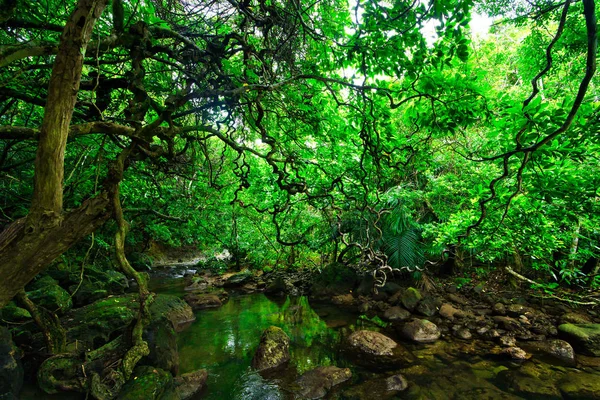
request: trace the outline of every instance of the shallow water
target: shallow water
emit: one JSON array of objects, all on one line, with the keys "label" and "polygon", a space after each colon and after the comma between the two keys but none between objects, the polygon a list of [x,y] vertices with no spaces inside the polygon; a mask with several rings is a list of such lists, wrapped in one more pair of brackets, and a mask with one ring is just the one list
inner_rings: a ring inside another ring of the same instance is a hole
[{"label": "shallow water", "polygon": [[[207,388],[193,399],[228,400],[265,400],[292,399],[294,390],[293,382],[301,373],[318,366],[333,365],[352,368],[353,378],[330,392],[328,399],[363,400],[378,400],[369,393],[362,393],[355,389],[365,382],[401,372],[409,381],[409,388],[394,398],[403,399],[555,399],[568,398],[559,391],[567,381],[575,379],[581,387],[600,380],[600,358],[578,357],[578,366],[566,366],[559,361],[545,356],[526,343],[517,344],[535,355],[531,360],[524,362],[513,361],[502,355],[492,355],[495,345],[489,342],[477,341],[466,341],[445,338],[429,345],[417,345],[401,341],[392,329],[378,326],[332,304],[310,304],[307,297],[269,298],[262,294],[232,296],[220,309],[196,311],[196,321],[178,335],[180,374],[206,367],[209,373]],[[413,366],[380,374],[355,367],[346,360],[340,350],[343,338],[356,329],[380,330],[410,349],[418,360]],[[282,328],[291,338],[291,360],[287,368],[263,377],[251,371],[250,363],[263,331],[272,324]],[[84,399],[82,395],[43,395],[28,386],[20,398],[24,400]],[[154,290],[163,293],[183,295],[182,279],[155,283]],[[600,398],[600,391],[584,398]]]}]

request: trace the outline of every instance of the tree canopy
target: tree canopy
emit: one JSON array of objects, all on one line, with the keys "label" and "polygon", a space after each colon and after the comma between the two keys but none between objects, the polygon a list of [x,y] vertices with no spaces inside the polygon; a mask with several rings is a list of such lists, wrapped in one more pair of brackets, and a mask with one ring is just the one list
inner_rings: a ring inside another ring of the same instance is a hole
[{"label": "tree canopy", "polygon": [[[459,260],[466,254],[482,263],[516,258],[532,268],[586,283],[598,283],[597,275],[581,268],[599,258],[598,89],[593,80],[598,55],[595,1],[494,1],[446,0],[385,2],[381,1],[220,0],[208,1],[148,0],[44,0],[36,2],[2,0],[0,20],[0,181],[3,193],[0,219],[6,226],[0,237],[0,304],[4,304],[48,264],[112,218],[117,222],[102,229],[117,233],[116,244],[123,249],[128,222],[133,228],[128,240],[142,242],[150,238],[174,246],[193,244],[208,249],[228,249],[236,258],[262,266],[289,263],[319,264],[324,259],[352,262],[383,273],[390,268],[416,270],[447,252]],[[475,12],[496,18],[488,36],[474,37],[469,30]],[[113,240],[106,235],[98,237],[98,246],[110,247]],[[425,26],[435,26],[436,39],[426,37]]]}]

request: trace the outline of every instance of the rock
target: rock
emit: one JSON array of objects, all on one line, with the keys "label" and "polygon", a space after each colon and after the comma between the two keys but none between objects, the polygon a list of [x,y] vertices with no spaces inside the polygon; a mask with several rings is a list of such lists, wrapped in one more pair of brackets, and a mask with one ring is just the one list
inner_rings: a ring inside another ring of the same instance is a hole
[{"label": "rock", "polygon": [[600,324],[563,324],[558,327],[559,337],[560,337],[570,343],[576,351],[581,352],[582,354],[600,357]]},{"label": "rock", "polygon": [[17,399],[23,383],[24,372],[20,359],[20,352],[15,346],[12,340],[10,332],[5,327],[0,327],[0,399]]},{"label": "rock", "polygon": [[506,312],[508,316],[518,318],[516,317],[521,317],[527,315],[533,314],[533,310],[530,308],[520,304],[511,304],[506,308]]},{"label": "rock", "polygon": [[4,308],[0,309],[0,315],[3,320],[11,322],[21,322],[29,320],[32,318],[29,312],[25,309],[18,307],[15,303],[11,301]]},{"label": "rock", "polygon": [[547,342],[542,346],[542,350],[546,353],[552,356],[565,361],[573,363],[575,362],[575,354],[572,346],[568,342],[561,340],[555,339]]},{"label": "rock", "polygon": [[284,280],[282,276],[277,276],[268,284],[267,285],[264,292],[269,295],[276,296],[284,296],[286,293],[286,289],[287,287]]},{"label": "rock", "polygon": [[277,368],[290,360],[289,350],[290,340],[286,333],[280,328],[273,326],[271,326],[264,331],[261,337],[259,345],[253,358],[251,364],[254,369],[261,371]]},{"label": "rock", "polygon": [[370,307],[370,306],[369,302],[364,302],[359,306],[358,311],[361,313],[365,313],[369,311]]},{"label": "rock", "polygon": [[600,399],[600,380],[597,375],[589,374],[581,372],[569,372],[558,384],[560,391],[565,399],[590,400],[595,400]]},{"label": "rock", "polygon": [[388,309],[384,312],[383,319],[394,322],[397,321],[404,321],[411,317],[411,313],[399,306],[395,306]]},{"label": "rock", "polygon": [[415,359],[413,355],[405,348],[390,338],[380,333],[372,331],[360,330],[352,333],[347,340],[347,353],[353,360],[357,364],[365,367],[377,369],[384,369],[402,366],[412,363]]},{"label": "rock", "polygon": [[213,294],[202,294],[190,293],[185,296],[184,299],[191,307],[194,310],[199,310],[213,308],[217,308],[221,307],[223,303],[217,295]]},{"label": "rock", "polygon": [[589,316],[588,316],[584,314],[572,312],[570,312],[563,314],[560,318],[560,324],[590,324],[593,322],[592,321]]},{"label": "rock", "polygon": [[343,306],[347,306],[345,307],[352,306],[354,303],[354,297],[350,294],[342,294],[344,295],[340,295],[334,296],[331,300],[333,304]]},{"label": "rock", "polygon": [[516,338],[513,336],[503,336],[498,339],[498,341],[501,346],[508,347],[512,347],[516,346]]},{"label": "rock", "polygon": [[493,319],[498,325],[500,327],[508,331],[517,331],[521,329],[521,327],[518,321],[510,317],[500,316],[494,316]]},{"label": "rock", "polygon": [[359,279],[355,270],[341,263],[333,263],[326,266],[321,272],[321,273],[313,277],[313,283],[311,287],[311,297],[312,297],[318,300],[324,300],[336,295],[346,294],[353,290]]},{"label": "rock", "polygon": [[44,307],[48,310],[57,314],[63,314],[71,309],[73,305],[71,297],[67,291],[58,285],[57,281],[48,276],[45,276],[28,285],[27,297],[38,306]]},{"label": "rock", "polygon": [[358,400],[371,399],[384,400],[394,398],[400,391],[404,391],[408,386],[408,383],[402,374],[398,374],[385,378],[370,380],[343,392],[343,398],[346,400]]},{"label": "rock", "polygon": [[410,311],[414,311],[417,305],[422,298],[421,292],[414,288],[410,287],[405,290],[400,299],[402,304],[406,309]]},{"label": "rock", "polygon": [[502,303],[496,303],[493,308],[493,312],[497,315],[501,316],[505,316],[506,314],[506,308],[504,304]]},{"label": "rock", "polygon": [[143,339],[147,342],[150,353],[141,359],[138,365],[143,365],[154,366],[169,372],[174,375],[178,374],[179,366],[179,357],[177,340],[177,336],[172,322],[165,316],[158,318],[153,318],[144,331],[143,335]]},{"label": "rock", "polygon": [[61,319],[62,324],[67,330],[67,340],[73,343],[76,339],[89,349],[97,348],[106,343],[111,339],[117,336],[126,329],[136,316],[139,308],[139,304],[135,295],[127,295],[123,296],[115,296],[100,300],[88,305],[71,311]]},{"label": "rock", "polygon": [[445,303],[441,305],[439,312],[440,316],[450,320],[454,320],[455,316],[459,317],[463,314],[461,310],[457,309],[451,305],[447,303]]},{"label": "rock", "polygon": [[204,369],[184,374],[180,376],[174,378],[175,390],[180,400],[186,400],[191,398],[202,391],[206,383],[208,375],[207,371]]},{"label": "rock", "polygon": [[222,286],[231,288],[235,287],[239,287],[245,284],[250,283],[254,276],[253,275],[250,271],[244,271],[246,272],[241,272],[233,275],[228,278],[227,279]]},{"label": "rock", "polygon": [[447,296],[448,300],[456,304],[463,305],[467,305],[468,303],[467,299],[462,296],[463,295],[455,294],[454,293]]},{"label": "rock", "polygon": [[416,308],[416,312],[422,315],[427,317],[431,317],[435,315],[438,311],[439,303],[435,298],[431,297],[426,297],[419,302]]},{"label": "rock", "polygon": [[507,371],[503,374],[503,380],[505,380],[509,388],[517,394],[527,399],[539,399],[558,400],[562,399],[560,392],[554,384],[553,380],[547,379],[540,379],[540,377],[533,377],[514,371]]},{"label": "rock", "polygon": [[374,285],[374,277],[370,274],[365,274],[365,275],[361,277],[358,286],[355,291],[357,295],[362,296],[367,296],[372,294]]},{"label": "rock", "polygon": [[526,360],[532,357],[531,356],[531,355],[525,352],[525,351],[518,347],[510,347],[502,349],[501,353],[509,355],[512,359],[519,360]]},{"label": "rock", "polygon": [[401,335],[406,338],[413,341],[421,343],[428,343],[436,341],[440,337],[441,333],[438,327],[433,323],[427,320],[415,319],[408,323],[404,324],[400,331]]},{"label": "rock", "polygon": [[177,333],[189,325],[188,324],[194,321],[195,317],[192,308],[183,300],[176,296],[161,294],[156,296],[149,309],[152,319],[157,319],[163,316],[167,318],[172,323]]},{"label": "rock", "polygon": [[473,339],[472,338],[472,334],[469,329],[465,328],[461,328],[463,329],[459,329],[454,332],[454,336],[460,339],[467,340]]},{"label": "rock", "polygon": [[300,387],[297,398],[310,400],[311,399],[320,399],[326,396],[328,391],[333,387],[350,379],[352,374],[349,368],[340,368],[333,366],[322,366],[311,370],[305,373],[296,380],[296,384]]},{"label": "rock", "polygon": [[69,290],[73,295],[73,300],[77,306],[84,306],[113,294],[123,294],[129,286],[127,278],[120,272],[109,269],[101,269],[98,267],[91,265],[85,268],[83,281],[80,282],[79,278],[80,270],[77,271],[75,279],[70,280]]},{"label": "rock", "polygon": [[150,366],[142,366],[136,368],[131,378],[123,387],[116,400],[174,400],[178,399],[177,395],[174,388],[173,379],[171,374],[159,368],[155,368]]}]

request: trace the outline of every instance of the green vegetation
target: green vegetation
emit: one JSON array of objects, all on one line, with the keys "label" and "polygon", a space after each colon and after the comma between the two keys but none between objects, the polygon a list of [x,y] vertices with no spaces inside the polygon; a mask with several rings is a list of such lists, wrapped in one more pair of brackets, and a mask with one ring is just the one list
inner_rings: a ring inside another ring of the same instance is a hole
[{"label": "green vegetation", "polygon": [[[424,286],[435,273],[450,273],[460,288],[498,268],[550,295],[561,286],[574,292],[600,289],[600,95],[596,77],[598,11],[594,1],[506,0],[345,1],[255,0],[40,0],[0,0],[0,309],[4,320],[19,321],[30,315],[39,324],[52,354],[50,325],[60,325],[55,314],[90,304],[112,324],[131,323],[124,362],[111,365],[118,380],[95,386],[114,395],[149,349],[142,335],[149,322],[154,297],[148,289],[148,271],[159,256],[178,250],[196,253],[198,267],[219,272],[254,270],[266,273],[323,271],[320,284],[352,288],[361,274],[372,274],[374,286],[382,289],[394,274],[419,278]],[[107,295],[124,293],[130,281],[138,292],[135,302],[104,310]],[[481,21],[482,14],[496,21],[485,35],[473,35],[470,28]],[[248,271],[227,280],[230,286],[241,284]],[[106,332],[99,332],[102,343],[116,339]]]}]

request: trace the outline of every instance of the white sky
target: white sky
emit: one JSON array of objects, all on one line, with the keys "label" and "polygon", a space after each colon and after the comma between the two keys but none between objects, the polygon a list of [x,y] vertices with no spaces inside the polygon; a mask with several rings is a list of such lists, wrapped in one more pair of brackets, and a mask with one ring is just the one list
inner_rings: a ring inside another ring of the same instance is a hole
[{"label": "white sky", "polygon": [[[471,21],[469,25],[472,33],[473,37],[480,36],[486,36],[492,23],[492,19],[487,16],[474,13],[473,12]],[[421,31],[425,37],[429,45],[432,45],[437,37],[435,30],[435,26],[437,25],[438,21],[434,20],[429,20],[423,27]]]}]

